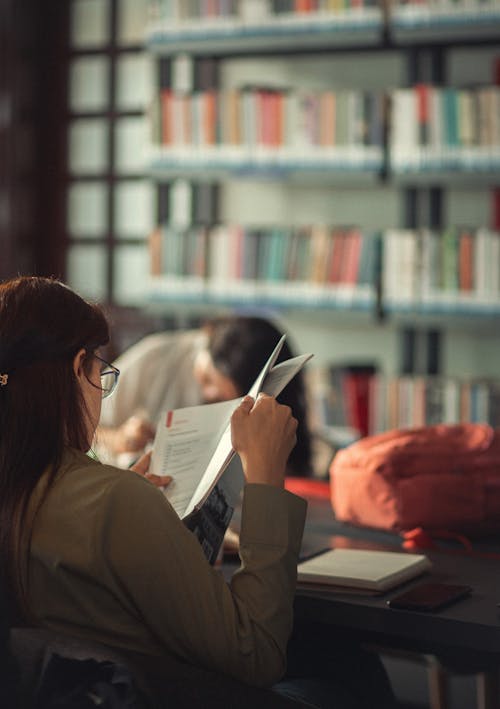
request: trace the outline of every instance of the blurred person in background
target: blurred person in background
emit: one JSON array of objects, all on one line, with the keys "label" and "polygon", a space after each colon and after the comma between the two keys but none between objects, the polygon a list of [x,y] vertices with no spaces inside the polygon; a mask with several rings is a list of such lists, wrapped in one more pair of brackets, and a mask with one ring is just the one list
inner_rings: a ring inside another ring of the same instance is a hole
[{"label": "blurred person in background", "polygon": [[[103,460],[125,462],[134,458],[153,440],[160,415],[167,410],[233,399],[244,396],[249,390],[283,333],[273,324],[264,318],[244,316],[228,316],[210,319],[198,330],[164,332],[147,336],[122,354],[113,364],[120,369],[120,387],[113,398],[103,402],[100,424],[97,433],[97,452]],[[278,401],[289,406],[298,422],[297,443],[288,460],[287,475],[308,476],[312,474],[311,450],[311,438],[307,422],[307,408],[303,375],[300,371],[278,397]],[[276,362],[283,361],[295,356],[286,340]]]}]

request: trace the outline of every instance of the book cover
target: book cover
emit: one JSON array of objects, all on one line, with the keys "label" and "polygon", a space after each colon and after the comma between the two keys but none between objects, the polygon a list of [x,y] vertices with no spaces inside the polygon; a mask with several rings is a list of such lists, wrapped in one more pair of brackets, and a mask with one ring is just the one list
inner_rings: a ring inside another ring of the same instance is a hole
[{"label": "book cover", "polygon": [[173,134],[172,105],[174,100],[172,91],[168,87],[161,90],[160,100],[161,106],[161,143],[164,145],[172,145],[173,141]]},{"label": "book cover", "polygon": [[363,589],[376,592],[383,592],[418,576],[431,568],[432,564],[425,555],[396,552],[355,549],[333,549],[298,564],[298,583],[304,583],[324,584],[349,589]]},{"label": "book cover", "polygon": [[340,386],[340,394],[344,403],[348,426],[359,432],[362,437],[369,434],[370,386],[370,381],[376,374],[377,368],[375,364],[367,363],[363,364],[331,365],[332,386]]},{"label": "book cover", "polygon": [[343,282],[351,284],[357,284],[362,244],[362,238],[361,231],[356,228],[348,229],[347,238],[349,243],[348,256],[346,260],[343,277]]}]

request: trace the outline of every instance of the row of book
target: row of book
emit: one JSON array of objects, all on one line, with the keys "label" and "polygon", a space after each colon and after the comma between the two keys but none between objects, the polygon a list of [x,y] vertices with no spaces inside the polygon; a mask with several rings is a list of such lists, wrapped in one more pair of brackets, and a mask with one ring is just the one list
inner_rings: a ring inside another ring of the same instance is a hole
[{"label": "row of book", "polygon": [[394,428],[411,427],[441,423],[451,424],[464,422],[487,423],[495,427],[500,426],[500,382],[496,380],[463,380],[452,378],[428,377],[411,377],[387,378],[379,377],[373,380],[370,394],[369,409],[370,430],[375,433]]},{"label": "row of book", "polygon": [[313,368],[307,374],[308,388],[311,399],[313,427],[319,432],[334,428],[352,429],[360,436],[371,435],[395,428],[411,428],[442,423],[451,424],[468,422],[487,423],[494,427],[500,427],[500,380],[488,378],[480,379],[465,379],[453,377],[416,375],[408,376],[387,376],[374,371],[373,367],[331,365]]},{"label": "row of book", "polygon": [[500,296],[500,233],[486,228],[472,229],[451,227],[439,232],[427,229],[411,230],[364,231],[355,227],[336,227],[321,225],[294,227],[245,227],[241,225],[218,225],[212,228],[200,226],[182,229],[162,225],[151,236],[151,272],[153,276],[163,276],[171,291],[181,294],[188,285],[200,293],[208,288],[220,294],[244,293],[289,298],[306,291],[309,298],[368,299],[380,288],[386,305],[433,307],[437,304],[450,307],[474,305],[498,307]]},{"label": "row of book", "polygon": [[500,17],[500,0],[393,0],[390,15],[391,23],[398,29],[410,29],[417,28],[449,26],[465,24],[472,26],[492,21],[498,22]]},{"label": "row of book", "polygon": [[232,19],[243,21],[262,21],[283,18],[283,16],[305,20],[316,17],[322,19],[348,12],[360,12],[365,8],[376,7],[382,12],[388,9],[399,21],[402,17],[405,24],[410,25],[426,17],[437,19],[454,14],[459,15],[487,14],[500,11],[500,0],[394,0],[389,6],[381,0],[156,0],[150,0],[150,14],[153,20],[168,20],[176,25],[195,20],[207,23]]},{"label": "row of book", "polygon": [[[472,89],[440,88],[426,84],[419,84],[413,88],[392,90],[387,99],[382,93],[352,89],[316,91],[253,87],[223,91],[206,90],[187,94],[164,88],[151,106],[152,142],[160,148],[160,160],[187,167],[191,163],[238,167],[247,163],[267,162],[285,165],[291,161],[313,162],[333,167],[348,164],[362,168],[376,169],[382,167],[384,141],[387,127],[390,167],[397,173],[438,170],[494,172],[500,168],[500,86],[485,86]],[[153,147],[152,156],[158,155]]]},{"label": "row of book", "polygon": [[260,147],[278,150],[283,148],[332,149],[348,146],[383,146],[384,100],[380,93],[359,90],[315,91],[289,90],[265,87],[249,87],[222,91],[207,90],[186,94],[165,88],[152,106],[152,137],[154,143],[178,148],[189,147],[225,146],[250,150]]},{"label": "row of book", "polygon": [[411,230],[389,230],[383,233],[382,257],[383,291],[386,304],[420,303],[424,308],[426,304],[448,306],[461,302],[465,306],[469,303],[496,305],[500,300],[500,232],[484,228],[475,229],[450,226],[442,231],[435,231],[427,229]]},{"label": "row of book", "polygon": [[391,130],[389,134],[389,146],[392,165],[399,170],[415,169],[422,170],[443,167],[455,170],[462,166],[468,169],[487,169],[494,170],[500,168],[500,86],[485,86],[469,89],[447,87],[441,88],[426,84],[420,84],[412,88],[395,90],[391,94]]},{"label": "row of book", "polygon": [[363,232],[356,228],[334,228],[320,225],[300,228],[249,228],[238,225],[209,228],[200,227],[183,230],[163,226],[151,235],[151,275],[164,276],[173,291],[206,286],[215,292],[231,294],[242,293],[291,297],[302,288],[310,297],[330,291],[332,297],[354,295],[358,298],[372,294],[377,266],[379,240],[376,234]]},{"label": "row of book", "polygon": [[315,17],[322,18],[348,11],[359,11],[366,7],[378,7],[378,0],[150,0],[149,7],[149,15],[153,21],[167,20],[174,24],[181,24],[193,21],[209,23],[214,21],[237,20],[244,22],[252,22],[270,20],[285,16],[301,18],[308,17]]}]

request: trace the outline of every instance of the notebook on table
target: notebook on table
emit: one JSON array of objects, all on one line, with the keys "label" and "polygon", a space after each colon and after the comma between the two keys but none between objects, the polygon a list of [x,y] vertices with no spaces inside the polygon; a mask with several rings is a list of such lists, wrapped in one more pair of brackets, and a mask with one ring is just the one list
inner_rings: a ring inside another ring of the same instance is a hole
[{"label": "notebook on table", "polygon": [[355,590],[379,593],[390,589],[406,581],[413,579],[431,568],[431,562],[425,555],[400,552],[357,549],[331,549],[298,564],[298,580],[299,584],[330,586],[346,590]]}]

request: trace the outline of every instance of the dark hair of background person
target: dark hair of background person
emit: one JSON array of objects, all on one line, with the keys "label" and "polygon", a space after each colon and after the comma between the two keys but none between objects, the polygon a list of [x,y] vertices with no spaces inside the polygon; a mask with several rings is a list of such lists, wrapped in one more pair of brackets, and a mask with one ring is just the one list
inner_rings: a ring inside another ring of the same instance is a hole
[{"label": "dark hair of background person", "polygon": [[[257,317],[240,317],[228,316],[208,320],[204,326],[208,334],[208,349],[215,367],[219,372],[233,381],[241,396],[247,393],[276,345],[283,334],[268,320]],[[307,423],[307,410],[304,379],[300,371],[285,388],[278,398],[279,402],[289,406],[298,422],[297,435],[297,443],[289,457],[289,475],[306,476],[311,475],[311,438]],[[294,356],[286,340],[276,362],[281,362]]]},{"label": "dark hair of background person", "polygon": [[73,367],[74,356],[83,348],[87,353],[82,365],[89,375],[94,351],[108,342],[109,335],[107,322],[99,307],[86,302],[66,286],[54,279],[24,276],[0,284],[0,374],[8,375],[7,385],[0,386],[0,559],[9,581],[9,600],[13,611],[29,614],[25,581],[26,562],[29,549],[32,519],[28,519],[29,500],[42,473],[50,467],[45,494],[52,483],[66,445],[84,451],[88,450],[87,414],[83,397]]}]

